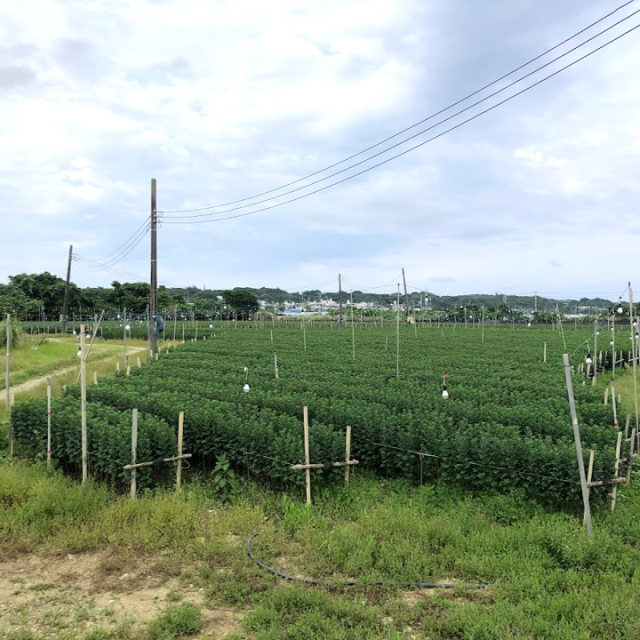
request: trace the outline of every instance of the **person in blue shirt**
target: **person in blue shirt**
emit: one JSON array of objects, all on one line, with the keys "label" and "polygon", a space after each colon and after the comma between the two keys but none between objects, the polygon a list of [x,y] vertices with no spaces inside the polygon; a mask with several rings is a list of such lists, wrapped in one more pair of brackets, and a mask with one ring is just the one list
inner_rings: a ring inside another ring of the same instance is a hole
[{"label": "person in blue shirt", "polygon": [[154,316],[153,315],[154,321],[154,332],[157,336],[164,333],[164,322],[162,316],[158,315]]}]

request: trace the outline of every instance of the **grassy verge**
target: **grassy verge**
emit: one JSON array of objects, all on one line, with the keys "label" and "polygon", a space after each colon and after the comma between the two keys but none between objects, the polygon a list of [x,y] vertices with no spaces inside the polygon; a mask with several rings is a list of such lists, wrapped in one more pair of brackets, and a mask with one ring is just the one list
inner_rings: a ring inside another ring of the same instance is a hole
[{"label": "grassy verge", "polygon": [[[12,385],[17,385],[30,380],[48,375],[52,377],[52,393],[54,397],[61,395],[64,387],[78,382],[79,360],[77,356],[77,338],[62,338],[52,342],[43,344],[36,350],[24,344],[15,359],[12,350]],[[92,385],[94,373],[100,378],[115,375],[117,362],[124,371],[124,357],[122,345],[108,342],[95,342],[87,365],[87,382]],[[31,398],[46,396],[46,381],[42,381],[26,390],[15,392],[15,402]],[[137,356],[144,362],[145,353],[140,351],[135,353],[131,350],[146,347],[146,341],[134,340],[130,346],[130,364],[135,366]],[[4,401],[4,394],[0,394],[0,422],[6,420],[6,407]],[[67,357],[60,359],[54,359],[62,353]],[[74,369],[64,373],[56,373],[68,368]],[[4,389],[4,376],[0,387]],[[27,347],[32,353],[24,351]]]},{"label": "grassy verge", "polygon": [[[594,517],[595,538],[588,539],[576,515],[550,512],[531,502],[514,496],[472,495],[438,485],[418,487],[360,476],[348,486],[316,491],[310,510],[295,496],[274,493],[250,483],[241,484],[229,504],[216,500],[214,484],[196,481],[179,494],[157,491],[134,501],[92,484],[83,488],[58,473],[47,474],[40,466],[0,465],[0,536],[4,558],[27,553],[54,554],[109,553],[97,572],[123,572],[143,558],[152,558],[192,587],[203,590],[203,608],[231,608],[242,615],[241,629],[226,637],[272,639],[299,638],[347,639],[376,638],[469,638],[622,639],[638,637],[640,627],[640,491],[633,487],[620,489],[617,513],[599,512]],[[314,587],[281,581],[258,568],[246,555],[246,540],[253,532],[256,557],[290,575],[316,577],[332,584]],[[178,638],[160,622],[116,633],[116,625],[90,638]],[[443,581],[459,584],[454,590],[420,590],[397,586],[394,582]],[[185,617],[185,625],[198,624],[197,611],[173,612],[181,596],[177,593],[165,616]],[[477,581],[490,584],[482,591],[464,586]],[[343,579],[357,579],[355,588],[339,585]]]},{"label": "grassy verge", "polygon": [[[10,373],[12,386],[16,386],[36,377],[53,374],[57,371],[77,364],[77,353],[79,342],[79,337],[59,337],[53,338],[25,335],[23,344],[11,350],[11,360]],[[92,347],[90,359],[95,361],[120,354],[124,349],[120,344],[97,340]],[[145,346],[145,341],[135,340],[131,346]],[[0,380],[0,390],[5,388],[5,378],[3,375]]]}]

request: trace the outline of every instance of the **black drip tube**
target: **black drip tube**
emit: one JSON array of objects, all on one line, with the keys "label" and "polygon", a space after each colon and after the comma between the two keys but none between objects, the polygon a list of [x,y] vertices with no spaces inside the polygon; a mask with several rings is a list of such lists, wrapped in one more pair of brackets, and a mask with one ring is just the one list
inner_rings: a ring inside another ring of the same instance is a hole
[{"label": "black drip tube", "polygon": [[[300,582],[308,585],[337,587],[344,586],[357,586],[359,583],[353,580],[349,580],[337,582],[326,581],[307,578],[290,576],[266,565],[255,557],[252,550],[252,540],[259,534],[252,534],[247,541],[247,551],[251,560],[261,568],[273,575],[285,580],[293,582]],[[366,583],[366,586],[398,586],[406,588],[421,589],[452,589],[456,588],[479,589],[487,588],[488,584],[466,584],[434,583],[418,582],[414,583],[404,582],[381,582]]]}]

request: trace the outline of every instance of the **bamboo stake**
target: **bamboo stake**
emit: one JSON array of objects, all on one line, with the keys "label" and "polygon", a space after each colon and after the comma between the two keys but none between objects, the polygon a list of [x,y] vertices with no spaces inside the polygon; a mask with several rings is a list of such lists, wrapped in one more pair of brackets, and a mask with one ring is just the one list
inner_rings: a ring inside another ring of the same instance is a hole
[{"label": "bamboo stake", "polygon": [[86,483],[88,476],[88,453],[87,430],[86,395],[86,371],[85,348],[85,327],[83,323],[80,327],[80,356],[81,390],[81,425],[82,447],[82,485]]},{"label": "bamboo stake", "polygon": [[[305,461],[307,467],[310,463],[309,438],[308,406],[304,406],[303,412],[304,424],[304,439]],[[307,505],[311,505],[311,481],[310,468],[307,468],[306,471],[306,499]]]},{"label": "bamboo stake", "polygon": [[546,363],[547,359],[547,344],[548,343],[544,342],[543,357],[543,362]]},{"label": "bamboo stake", "polygon": [[[636,432],[640,431],[639,422],[638,397],[637,382],[637,372],[636,359],[634,356],[633,361],[633,370],[634,392],[635,414],[635,424]],[[629,313],[632,345],[632,349],[635,353],[635,329],[633,326],[633,294],[630,281],[628,284],[629,292]]]},{"label": "bamboo stake", "polygon": [[51,419],[51,378],[47,376],[46,380],[47,384],[47,469],[50,469],[51,465],[51,426],[52,428]]},{"label": "bamboo stake", "polygon": [[183,435],[184,419],[184,411],[179,412],[178,440],[178,454],[177,458],[178,460],[176,482],[176,489],[180,490],[181,486],[182,468]]},{"label": "bamboo stake", "polygon": [[630,449],[626,479],[626,485],[629,485],[631,480],[632,465],[634,457],[635,442],[636,438],[636,432],[633,428],[630,444]]},{"label": "bamboo stake", "polygon": [[277,357],[277,353],[278,352],[274,351],[274,364],[275,378],[278,379],[279,377],[279,371]]},{"label": "bamboo stake", "polygon": [[11,339],[11,315],[7,313],[6,322],[6,403],[6,408],[7,420],[9,424],[9,457],[13,457],[13,428],[11,420],[11,403],[10,380],[10,361]]},{"label": "bamboo stake", "polygon": [[135,500],[137,496],[137,469],[136,465],[137,445],[138,413],[138,409],[134,407],[132,417],[132,461],[131,478],[130,497]]},{"label": "bamboo stake", "polygon": [[[620,455],[622,438],[623,434],[619,430],[617,439],[616,450],[615,474],[614,479],[618,479],[619,470],[620,462]],[[613,486],[612,496],[612,500],[611,509],[612,513],[614,512],[616,503],[617,491],[617,484]]]},{"label": "bamboo stake", "polygon": [[349,483],[349,476],[350,466],[349,464],[350,460],[351,438],[351,426],[349,425],[346,432],[346,447],[345,470],[345,483]]},{"label": "bamboo stake", "polygon": [[570,407],[574,437],[576,448],[581,486],[585,512],[585,517],[588,534],[591,538],[593,534],[588,490],[586,480],[578,420],[576,411],[574,398],[570,364],[568,354],[563,354],[563,363],[564,367]]},{"label": "bamboo stake", "polygon": [[[590,454],[589,461],[587,477],[587,483],[589,495],[590,495],[590,484],[592,480],[593,465],[594,465],[595,450],[590,450]],[[583,524],[586,525],[586,510],[583,517]]]}]

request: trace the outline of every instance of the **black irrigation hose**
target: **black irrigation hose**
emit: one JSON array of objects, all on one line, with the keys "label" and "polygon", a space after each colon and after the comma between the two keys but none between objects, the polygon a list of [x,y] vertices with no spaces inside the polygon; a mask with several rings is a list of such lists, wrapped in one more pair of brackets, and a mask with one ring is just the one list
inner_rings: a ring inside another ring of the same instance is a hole
[{"label": "black irrigation hose", "polygon": [[[341,586],[358,586],[358,581],[350,580],[339,582],[334,582],[290,576],[266,565],[256,558],[253,553],[251,545],[252,541],[258,534],[252,534],[247,541],[247,551],[251,560],[261,568],[278,577],[285,580],[317,586],[328,586],[332,587]],[[487,587],[487,584],[472,584],[428,583],[418,582],[414,583],[404,582],[384,582],[379,581],[366,584],[366,586],[398,586],[407,588],[422,589],[453,589],[458,587],[470,589],[483,589]]]}]

